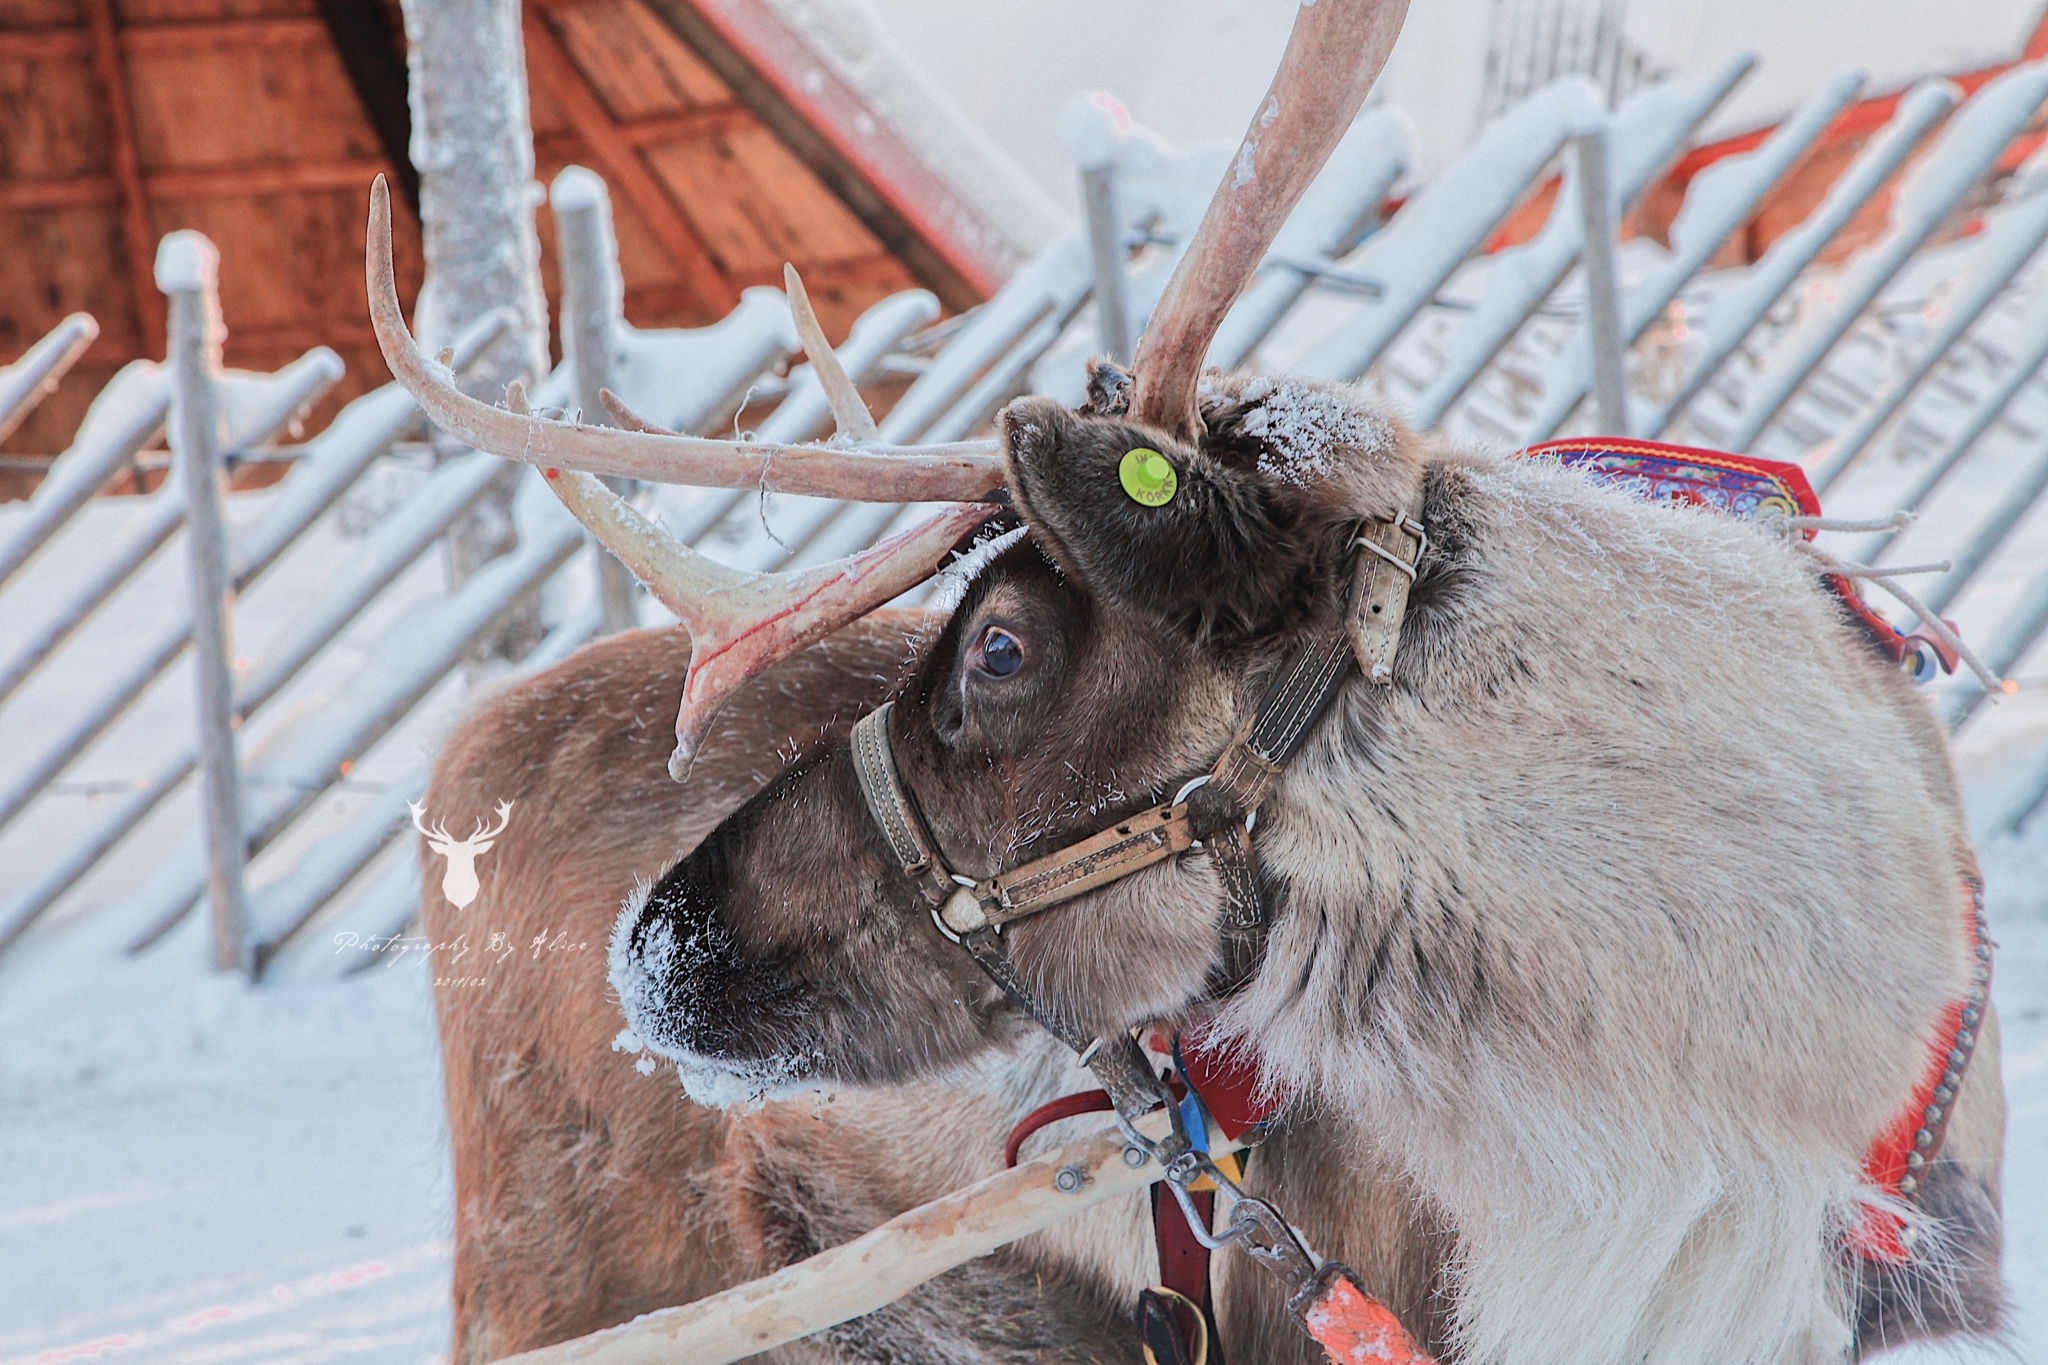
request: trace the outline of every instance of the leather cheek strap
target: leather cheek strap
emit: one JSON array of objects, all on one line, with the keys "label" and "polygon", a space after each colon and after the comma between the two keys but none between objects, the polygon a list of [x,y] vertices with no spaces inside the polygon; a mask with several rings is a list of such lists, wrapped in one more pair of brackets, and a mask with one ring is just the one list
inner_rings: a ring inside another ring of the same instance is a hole
[{"label": "leather cheek strap", "polygon": [[897,772],[887,728],[896,703],[889,701],[857,722],[852,731],[852,758],[869,812],[905,875],[913,881],[934,908],[943,907],[959,887],[941,859]]},{"label": "leather cheek strap", "polygon": [[1392,686],[1394,661],[1410,591],[1430,542],[1419,520],[1421,497],[1418,488],[1409,509],[1390,520],[1369,522],[1352,544],[1359,552],[1345,626],[1362,672],[1372,684]]}]

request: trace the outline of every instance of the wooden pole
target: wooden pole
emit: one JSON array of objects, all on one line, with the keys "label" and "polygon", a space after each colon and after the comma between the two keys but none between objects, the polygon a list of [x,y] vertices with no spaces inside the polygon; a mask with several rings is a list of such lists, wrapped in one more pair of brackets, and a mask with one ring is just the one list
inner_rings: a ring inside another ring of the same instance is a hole
[{"label": "wooden pole", "polygon": [[1607,124],[1572,137],[1583,226],[1582,258],[1586,280],[1586,317],[1592,352],[1594,410],[1597,435],[1627,436],[1624,354],[1616,257],[1616,215],[1611,189]]},{"label": "wooden pole", "polygon": [[168,299],[167,353],[173,394],[167,431],[186,501],[188,581],[192,612],[204,831],[207,843],[214,965],[221,970],[246,970],[246,903],[235,720],[231,587],[222,499],[222,457],[215,387],[224,336],[217,294],[218,255],[212,243],[197,231],[172,232],[161,241],[153,268],[156,285]]},{"label": "wooden pole", "polygon": [[[621,1326],[507,1358],[499,1365],[726,1365],[885,1307],[938,1275],[1115,1197],[1144,1189],[1164,1177],[1161,1165],[1147,1157],[1135,1166],[1127,1162],[1124,1138],[1113,1129],[1071,1144],[893,1218],[867,1234],[768,1276],[684,1306],[651,1312]],[[1156,1139],[1168,1132],[1168,1116],[1161,1110],[1138,1121],[1137,1128]],[[1211,1130],[1212,1150],[1219,1154],[1238,1147]]]},{"label": "wooden pole", "polygon": [[[609,196],[602,178],[586,168],[572,165],[559,173],[550,187],[550,205],[555,221],[558,264],[562,286],[560,325],[564,361],[571,367],[582,422],[593,425],[615,426],[599,399],[600,390],[613,386],[611,363],[619,332],[623,325],[623,284],[618,261]],[[604,634],[637,626],[635,604],[639,586],[622,564],[601,545],[595,546]],[[615,492],[630,499],[638,487],[636,480],[608,478],[603,481]]]},{"label": "wooden pole", "polygon": [[1081,168],[1082,194],[1091,252],[1099,338],[1103,352],[1120,365],[1129,365],[1133,354],[1123,240],[1114,160]]},{"label": "wooden pole", "polygon": [[[515,322],[459,381],[464,392],[495,403],[515,378],[531,388],[549,371],[547,306],[542,288],[535,209],[537,200],[520,0],[402,0],[408,51],[412,154],[420,175],[420,209],[425,273],[414,316],[415,332],[429,356],[452,344],[472,323],[499,308],[510,308]],[[450,585],[459,587],[495,559],[515,552],[518,536],[512,510],[522,472],[508,466],[497,486],[452,526],[446,539]],[[542,636],[537,597],[528,597],[478,649],[471,663],[522,656]],[[437,430],[434,443],[440,460],[459,458],[464,448]]]}]

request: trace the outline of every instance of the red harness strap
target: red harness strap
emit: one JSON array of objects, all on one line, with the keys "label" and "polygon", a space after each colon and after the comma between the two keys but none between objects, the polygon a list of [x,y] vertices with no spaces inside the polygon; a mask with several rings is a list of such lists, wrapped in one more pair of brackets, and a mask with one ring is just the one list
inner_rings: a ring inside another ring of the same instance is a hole
[{"label": "red harness strap", "polygon": [[[1951,1002],[1940,1015],[1922,1078],[1908,1104],[1870,1146],[1861,1167],[1864,1180],[1882,1192],[1910,1203],[1918,1197],[1925,1171],[1939,1155],[1955,1099],[1974,1050],[1990,981],[1991,959],[1981,881],[1973,877],[1966,884],[1968,895],[1963,920],[1971,957],[1972,984],[1965,997]],[[1866,1260],[1900,1264],[1910,1258],[1902,1217],[1892,1211],[1867,1204],[1847,1237],[1848,1246]]]}]

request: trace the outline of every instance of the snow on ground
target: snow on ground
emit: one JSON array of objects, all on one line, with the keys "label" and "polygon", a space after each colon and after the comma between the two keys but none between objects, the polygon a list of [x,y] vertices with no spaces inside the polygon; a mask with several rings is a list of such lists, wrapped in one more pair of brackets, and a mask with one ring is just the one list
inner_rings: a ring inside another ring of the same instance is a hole
[{"label": "snow on ground", "polygon": [[14,1365],[96,1359],[190,1365],[356,1361],[411,1365],[445,1358],[449,1334],[450,1186],[435,1037],[422,962],[323,984],[251,988],[205,971],[196,922],[160,951],[134,960],[94,950],[39,954],[33,970],[9,972],[0,1016],[0,1358]]}]

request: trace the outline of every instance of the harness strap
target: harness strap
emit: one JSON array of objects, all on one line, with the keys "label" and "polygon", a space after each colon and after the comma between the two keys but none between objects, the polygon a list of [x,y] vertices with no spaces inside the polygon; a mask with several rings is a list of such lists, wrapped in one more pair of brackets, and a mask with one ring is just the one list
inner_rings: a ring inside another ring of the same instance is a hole
[{"label": "harness strap", "polygon": [[1392,667],[1408,598],[1422,556],[1428,548],[1428,536],[1420,522],[1420,490],[1408,509],[1391,521],[1370,523],[1353,544],[1365,553],[1358,558],[1347,622],[1349,636],[1361,668],[1370,682],[1383,686],[1392,686]]},{"label": "harness strap", "polygon": [[[1392,1316],[1334,1261],[1320,1278],[1295,1234],[1270,1206],[1248,1198],[1206,1157],[1207,1139],[1192,1143],[1170,1092],[1127,1030],[1088,1039],[1039,1000],[1023,981],[1000,933],[1001,925],[1069,900],[1199,846],[1207,852],[1225,893],[1221,960],[1208,983],[1213,995],[1226,994],[1250,978],[1263,958],[1268,924],[1250,831],[1258,806],[1333,699],[1353,658],[1375,685],[1389,686],[1408,594],[1429,539],[1418,519],[1423,489],[1418,484],[1405,511],[1365,529],[1354,541],[1356,565],[1344,619],[1316,633],[1287,660],[1208,774],[1187,784],[1176,797],[1040,858],[977,882],[950,871],[896,768],[888,728],[895,703],[886,703],[854,725],[851,752],[863,796],[892,856],[926,899],[936,922],[1028,1016],[1072,1049],[1101,1083],[1128,1135],[1165,1165],[1175,1208],[1168,1211],[1154,1188],[1155,1224],[1168,1283],[1140,1300],[1141,1335],[1152,1365],[1206,1365],[1209,1343],[1207,1253],[1212,1207],[1197,1203],[1190,1181],[1204,1171],[1237,1198],[1226,1240],[1236,1240],[1286,1284],[1292,1314],[1340,1365],[1370,1354],[1398,1362],[1428,1362]],[[1166,1144],[1151,1145],[1128,1124],[1164,1104],[1174,1113],[1175,1132]],[[1192,1310],[1200,1344],[1190,1353],[1173,1309],[1174,1299]]]},{"label": "harness strap", "polygon": [[1075,1052],[1101,1085],[1119,1118],[1128,1122],[1172,1101],[1171,1093],[1148,1064],[1137,1042],[1125,1031],[1091,1039],[1054,1014],[1024,983],[1005,944],[992,927],[961,935],[958,941],[995,984],[1032,1019]]},{"label": "harness strap", "polygon": [[974,884],[971,897],[958,897],[941,914],[956,932],[1006,923],[1079,896],[1190,849],[1197,845],[1185,801],[1157,806],[1051,854]]},{"label": "harness strap", "polygon": [[1344,626],[1335,625],[1319,633],[1297,652],[1268,688],[1251,719],[1243,725],[1211,772],[1211,784],[1245,813],[1254,812],[1336,692],[1353,651]]},{"label": "harness strap", "polygon": [[1211,835],[1206,844],[1213,867],[1226,897],[1221,923],[1221,954],[1205,985],[1209,994],[1219,999],[1230,995],[1250,980],[1263,960],[1270,920],[1259,885],[1256,858],[1248,823],[1240,822]]},{"label": "harness strap", "polygon": [[851,735],[854,765],[869,811],[905,875],[914,881],[933,907],[943,906],[956,888],[897,772],[887,726],[895,704],[892,699],[856,723]]}]

